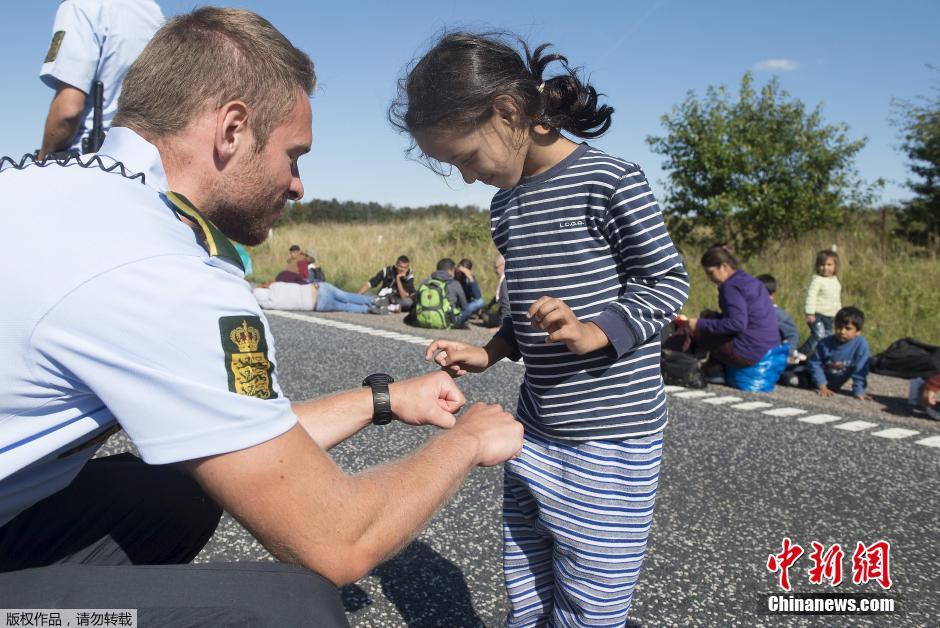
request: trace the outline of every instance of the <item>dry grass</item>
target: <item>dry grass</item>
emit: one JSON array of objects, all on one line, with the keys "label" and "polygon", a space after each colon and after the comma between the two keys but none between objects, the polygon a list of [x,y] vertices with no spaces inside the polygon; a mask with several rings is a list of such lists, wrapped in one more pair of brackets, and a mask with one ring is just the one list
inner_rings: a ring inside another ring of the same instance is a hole
[{"label": "dry grass", "polygon": [[[800,326],[803,293],[811,277],[816,252],[836,243],[841,257],[840,279],[843,285],[842,303],[860,307],[866,314],[865,333],[875,352],[882,350],[892,341],[901,337],[912,336],[933,344],[940,344],[940,263],[920,255],[900,240],[880,237],[876,229],[860,228],[856,231],[820,232],[805,237],[797,244],[784,244],[762,253],[744,265],[745,270],[754,275],[770,272],[778,281],[778,304],[788,310]],[[418,282],[428,276],[441,257],[468,257],[474,261],[476,273],[486,300],[494,294],[497,278],[490,263],[497,252],[490,241],[450,245],[441,243],[450,226],[446,219],[438,218],[405,223],[357,224],[341,223],[295,224],[276,229],[269,241],[251,251],[257,280],[270,279],[286,266],[287,250],[291,244],[315,248],[329,281],[345,289],[355,291],[380,268],[393,262],[400,253],[410,256]],[[692,280],[692,292],[684,313],[695,316],[702,308],[717,308],[717,290],[706,279],[698,263],[702,249],[689,247],[683,250]]]},{"label": "dry grass", "polygon": [[[895,339],[911,336],[932,344],[940,344],[940,264],[896,239],[881,239],[875,230],[860,230],[856,232],[818,232],[805,237],[797,244],[789,243],[773,247],[745,263],[743,269],[755,276],[766,273],[773,275],[778,283],[777,303],[791,314],[801,330],[801,342],[809,333],[803,322],[802,306],[805,290],[812,276],[817,251],[837,245],[840,258],[839,278],[842,285],[842,304],[858,306],[866,315],[864,332],[874,352],[882,351]],[[717,289],[706,278],[698,262],[704,250],[690,248],[684,251],[692,281],[692,293],[684,311],[694,317],[704,308],[717,309]]]}]

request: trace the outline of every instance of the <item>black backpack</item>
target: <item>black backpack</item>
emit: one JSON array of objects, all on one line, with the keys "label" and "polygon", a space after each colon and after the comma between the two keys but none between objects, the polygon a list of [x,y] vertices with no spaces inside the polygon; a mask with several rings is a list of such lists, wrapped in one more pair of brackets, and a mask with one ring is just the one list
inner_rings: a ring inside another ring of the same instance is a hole
[{"label": "black backpack", "polygon": [[912,338],[903,338],[894,342],[883,352],[872,358],[871,371],[883,375],[911,379],[919,377],[927,379],[940,371],[940,347],[927,344]]},{"label": "black backpack", "polygon": [[695,355],[674,350],[664,349],[662,353],[661,364],[662,376],[665,384],[700,389],[706,388],[707,384],[699,360]]}]

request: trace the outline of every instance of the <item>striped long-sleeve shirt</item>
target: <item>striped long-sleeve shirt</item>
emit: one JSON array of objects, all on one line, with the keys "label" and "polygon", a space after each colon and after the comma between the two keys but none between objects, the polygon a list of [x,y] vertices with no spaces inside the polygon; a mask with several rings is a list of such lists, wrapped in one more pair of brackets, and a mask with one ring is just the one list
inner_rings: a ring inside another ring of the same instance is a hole
[{"label": "striped long-sleeve shirt", "polygon": [[[551,437],[578,440],[622,439],[655,433],[663,428],[667,420],[666,399],[660,372],[660,329],[676,315],[688,297],[688,276],[664,224],[662,214],[640,167],[581,144],[571,155],[545,173],[523,178],[517,186],[497,193],[491,204],[491,226],[494,243],[506,259],[505,273],[511,304],[511,319],[505,319],[499,334],[519,349],[526,367],[517,411],[520,419],[533,429]],[[583,355],[572,354],[563,343],[546,344],[546,332],[532,327],[526,315],[529,306],[543,295],[562,299],[582,322],[594,322],[611,340],[607,348]]]}]

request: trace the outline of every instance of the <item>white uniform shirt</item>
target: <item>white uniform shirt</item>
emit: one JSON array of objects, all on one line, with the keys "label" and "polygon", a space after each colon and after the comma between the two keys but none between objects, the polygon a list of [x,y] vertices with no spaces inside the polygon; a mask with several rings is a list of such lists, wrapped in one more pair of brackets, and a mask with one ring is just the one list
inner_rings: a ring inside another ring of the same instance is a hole
[{"label": "white uniform shirt", "polygon": [[40,73],[41,80],[55,90],[65,83],[86,93],[84,121],[72,142],[71,149],[80,150],[81,140],[92,128],[93,107],[92,92],[94,82],[100,80],[103,84],[103,129],[108,129],[116,112],[122,82],[129,68],[155,33],[164,24],[164,17],[159,6],[151,0],[63,0],[56,13],[53,28],[53,38]]},{"label": "white uniform shirt", "polygon": [[277,381],[272,337],[266,320],[245,280],[232,246],[209,225],[198,232],[180,220],[161,191],[167,186],[157,148],[125,128],[112,129],[99,153],[107,166],[119,159],[128,173],[143,173],[147,183],[98,168],[53,165],[0,172],[0,201],[5,209],[6,242],[0,250],[0,264],[6,272],[6,295],[0,302],[0,525],[37,501],[67,486],[97,448],[91,440],[120,424],[149,464],[163,464],[246,448],[278,436],[295,425],[297,420]]}]

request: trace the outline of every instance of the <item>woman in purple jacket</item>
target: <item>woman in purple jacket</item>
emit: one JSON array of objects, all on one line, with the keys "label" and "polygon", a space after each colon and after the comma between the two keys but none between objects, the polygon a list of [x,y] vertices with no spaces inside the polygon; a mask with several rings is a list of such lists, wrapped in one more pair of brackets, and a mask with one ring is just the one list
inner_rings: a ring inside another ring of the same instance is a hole
[{"label": "woman in purple jacket", "polygon": [[707,250],[700,261],[705,273],[718,287],[720,313],[714,316],[688,320],[688,324],[694,335],[695,348],[709,352],[709,363],[717,362],[731,367],[745,367],[755,365],[770,349],[779,345],[779,332],[772,302],[763,283],[738,268],[739,262],[725,246],[717,245]]}]

